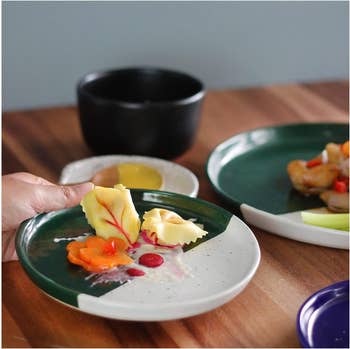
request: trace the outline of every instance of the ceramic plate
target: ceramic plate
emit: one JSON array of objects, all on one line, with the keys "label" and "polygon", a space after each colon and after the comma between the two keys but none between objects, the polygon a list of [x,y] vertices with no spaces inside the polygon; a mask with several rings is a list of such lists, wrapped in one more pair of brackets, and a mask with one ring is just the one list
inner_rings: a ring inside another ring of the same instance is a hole
[{"label": "ceramic plate", "polygon": [[276,234],[300,241],[331,247],[347,249],[349,245],[349,233],[342,231],[303,224],[301,218],[300,211],[324,206],[323,202],[316,196],[305,197],[292,188],[286,169],[288,162],[295,159],[311,159],[322,151],[328,142],[341,143],[348,139],[348,124],[323,123],[319,124],[309,123],[311,124],[295,124],[257,129],[236,135],[217,146],[210,155],[207,164],[206,171],[213,188],[240,211],[246,222]]},{"label": "ceramic plate", "polygon": [[[182,262],[190,273],[180,281],[166,278],[160,282],[146,277],[139,277],[125,283],[117,282],[94,284],[95,279],[81,268],[67,262],[65,248],[70,239],[93,231],[89,227],[80,207],[39,215],[21,225],[16,240],[16,249],[21,263],[28,275],[36,285],[53,298],[84,312],[115,319],[146,321],[159,321],[187,317],[208,311],[225,303],[242,291],[254,275],[260,261],[260,252],[258,244],[251,230],[240,220],[224,209],[204,201],[173,193],[158,191],[131,190],[135,206],[140,215],[145,211],[157,207],[173,210],[186,219],[194,219],[209,232],[203,239],[187,246],[182,257]],[[162,274],[162,266],[157,269]]]},{"label": "ceramic plate", "polygon": [[336,283],[318,291],[309,298],[306,301],[301,307],[298,313],[297,320],[297,329],[300,342],[303,347],[310,348],[349,348],[349,280]]},{"label": "ceramic plate", "polygon": [[187,195],[193,197],[197,197],[199,185],[197,177],[189,170],[184,167],[172,162],[157,158],[143,156],[125,155],[106,155],[87,158],[70,163],[63,168],[59,182],[62,184],[68,184],[90,180],[96,172],[106,167],[121,163],[128,162],[141,163],[152,167],[158,170],[161,174],[163,178],[163,184],[161,190]]}]

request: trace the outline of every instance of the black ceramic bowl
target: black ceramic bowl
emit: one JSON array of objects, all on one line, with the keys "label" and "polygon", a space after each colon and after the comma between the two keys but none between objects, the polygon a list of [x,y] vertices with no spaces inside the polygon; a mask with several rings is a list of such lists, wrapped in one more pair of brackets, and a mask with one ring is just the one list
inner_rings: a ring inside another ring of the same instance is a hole
[{"label": "black ceramic bowl", "polygon": [[151,156],[169,159],[177,157],[187,150],[193,143],[199,120],[200,110],[204,94],[203,84],[197,79],[189,75],[179,72],[155,68],[127,68],[123,69],[88,74],[79,82],[77,90],[79,111],[82,130],[85,141],[92,150],[99,154],[133,154]]}]

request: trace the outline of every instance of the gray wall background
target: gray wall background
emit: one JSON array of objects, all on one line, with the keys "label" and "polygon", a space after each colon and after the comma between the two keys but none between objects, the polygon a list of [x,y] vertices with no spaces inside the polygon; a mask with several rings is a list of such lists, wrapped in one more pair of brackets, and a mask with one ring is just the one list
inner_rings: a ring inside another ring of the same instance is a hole
[{"label": "gray wall background", "polygon": [[348,2],[148,2],[3,2],[3,30],[2,34],[3,62],[3,110],[72,104],[76,102],[75,87],[79,78],[87,72],[109,68],[139,65],[161,66],[191,73],[202,79],[208,89],[238,87],[287,82],[348,78],[349,42],[348,22],[349,18]]}]

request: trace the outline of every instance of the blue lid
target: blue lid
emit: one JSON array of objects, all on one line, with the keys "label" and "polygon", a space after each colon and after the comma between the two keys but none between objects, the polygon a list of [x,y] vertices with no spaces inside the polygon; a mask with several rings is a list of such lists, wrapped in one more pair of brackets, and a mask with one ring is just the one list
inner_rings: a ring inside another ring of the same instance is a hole
[{"label": "blue lid", "polygon": [[303,347],[308,348],[349,348],[349,280],[345,280],[331,285],[318,291],[306,300],[299,310],[297,317],[297,329],[300,342]]}]

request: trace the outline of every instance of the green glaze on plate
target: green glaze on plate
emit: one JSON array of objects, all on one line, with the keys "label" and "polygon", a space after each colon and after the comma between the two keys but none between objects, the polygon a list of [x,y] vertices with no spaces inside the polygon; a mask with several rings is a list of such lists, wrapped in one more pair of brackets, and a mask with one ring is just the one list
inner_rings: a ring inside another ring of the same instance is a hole
[{"label": "green glaze on plate", "polygon": [[[323,123],[303,123],[255,129],[251,131],[238,134],[228,139],[216,147],[209,156],[206,168],[207,175],[215,191],[242,212],[242,205],[273,215],[282,215],[292,212],[325,206],[317,196],[305,196],[293,189],[286,170],[288,162],[297,159],[308,160],[319,154],[328,142],[343,143],[349,138],[349,124]],[[257,225],[255,221],[249,223]],[[283,231],[278,233],[283,236]]]},{"label": "green glaze on plate", "polygon": [[[125,306],[121,306],[117,301],[120,297],[116,296],[116,301],[110,305],[110,296],[119,286],[128,287],[123,284],[115,282],[92,285],[92,279],[86,279],[90,274],[78,266],[70,264],[67,259],[66,246],[70,241],[66,240],[54,241],[54,239],[71,238],[81,236],[85,233],[93,234],[94,232],[89,226],[79,205],[70,209],[39,215],[23,223],[19,229],[16,239],[16,250],[22,265],[33,282],[47,294],[64,303],[84,310],[79,304],[79,296],[87,295],[83,300],[84,306],[88,308],[87,312],[112,318],[139,319],[148,319],[154,312],[148,315],[137,313],[137,309],[132,313],[128,312],[122,316]],[[183,250],[187,253],[191,250],[206,242],[210,245],[210,241],[225,231],[228,227],[233,218],[231,213],[219,207],[207,202],[182,195],[167,192],[135,189],[131,191],[134,204],[140,216],[146,211],[155,207],[164,208],[175,211],[186,219],[195,218],[197,223],[203,224],[209,235],[193,244],[188,245]],[[254,257],[251,261],[254,273],[260,256],[255,239],[251,233],[252,245],[254,249]],[[99,311],[99,305],[96,301],[96,297],[102,300],[100,306],[108,310]],[[162,318],[172,318],[175,316],[165,312]],[[107,296],[107,302],[102,296]],[[140,290],[140,294],[146,291]],[[253,276],[251,272],[249,278]]]}]

